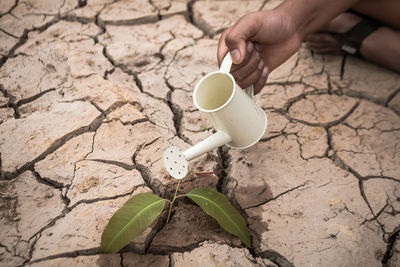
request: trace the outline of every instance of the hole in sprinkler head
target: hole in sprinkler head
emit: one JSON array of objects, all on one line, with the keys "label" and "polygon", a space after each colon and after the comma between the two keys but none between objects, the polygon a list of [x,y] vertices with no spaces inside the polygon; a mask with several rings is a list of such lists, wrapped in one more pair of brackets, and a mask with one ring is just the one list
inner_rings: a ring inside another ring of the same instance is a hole
[{"label": "hole in sprinkler head", "polygon": [[179,171],[178,174],[181,174]]},{"label": "hole in sprinkler head", "polygon": [[170,167],[170,170],[172,170],[172,167]]},{"label": "hole in sprinkler head", "polygon": [[181,157],[181,155],[178,156]]},{"label": "hole in sprinkler head", "polygon": [[165,158],[168,159],[168,157]]}]

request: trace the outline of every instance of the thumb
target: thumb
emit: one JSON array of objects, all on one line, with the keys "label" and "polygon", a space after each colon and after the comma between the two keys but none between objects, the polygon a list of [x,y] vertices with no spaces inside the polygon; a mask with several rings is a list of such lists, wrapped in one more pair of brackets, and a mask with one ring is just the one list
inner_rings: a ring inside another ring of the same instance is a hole
[{"label": "thumb", "polygon": [[232,60],[234,64],[240,64],[244,59],[246,55],[246,41],[250,39],[257,34],[261,26],[261,24],[257,12],[253,12],[255,13],[250,13],[244,16],[234,25],[231,28],[225,39],[225,42],[231,54]]}]

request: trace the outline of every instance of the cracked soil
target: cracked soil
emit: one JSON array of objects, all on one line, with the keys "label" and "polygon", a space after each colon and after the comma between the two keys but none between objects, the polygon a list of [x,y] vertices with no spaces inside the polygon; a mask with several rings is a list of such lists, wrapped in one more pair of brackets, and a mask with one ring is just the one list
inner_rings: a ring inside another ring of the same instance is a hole
[{"label": "cracked soil", "polygon": [[246,249],[236,237],[226,232],[191,201],[180,198],[174,208],[171,222],[166,224],[166,212],[138,238],[117,254],[101,255],[98,250],[102,233],[110,217],[130,196],[142,192],[149,192],[171,199],[177,182],[164,171],[161,156],[168,145],[188,148],[211,134],[210,124],[193,105],[191,98],[193,86],[205,74],[217,69],[216,52],[219,34],[247,12],[276,7],[280,0],[221,1],[181,0],[38,0],[9,0],[0,3],[0,266],[387,266],[400,266],[400,75],[356,58],[337,55],[316,55],[303,48],[270,75],[268,82],[255,100],[267,113],[269,126],[262,140],[250,149],[236,150],[222,147],[191,162],[194,171],[212,171],[216,174],[204,178],[187,177],[181,185],[180,194],[200,186],[214,188],[226,195],[247,220],[253,240],[254,248]]}]

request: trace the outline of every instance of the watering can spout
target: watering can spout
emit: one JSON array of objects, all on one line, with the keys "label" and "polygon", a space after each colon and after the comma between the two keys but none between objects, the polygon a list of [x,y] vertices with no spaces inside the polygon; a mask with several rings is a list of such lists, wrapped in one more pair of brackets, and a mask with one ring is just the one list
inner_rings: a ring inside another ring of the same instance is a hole
[{"label": "watering can spout", "polygon": [[212,150],[230,142],[232,139],[229,135],[222,131],[217,131],[216,133],[210,136],[204,140],[200,142],[194,146],[183,152],[183,154],[188,161],[189,161],[205,153],[212,151]]},{"label": "watering can spout", "polygon": [[229,135],[222,131],[217,131],[216,133],[210,136],[204,140],[195,145],[183,152],[177,147],[171,146],[164,151],[163,160],[165,166],[167,170],[174,178],[178,179],[182,179],[187,175],[188,171],[189,161],[215,149],[225,144],[229,143],[232,139]]}]

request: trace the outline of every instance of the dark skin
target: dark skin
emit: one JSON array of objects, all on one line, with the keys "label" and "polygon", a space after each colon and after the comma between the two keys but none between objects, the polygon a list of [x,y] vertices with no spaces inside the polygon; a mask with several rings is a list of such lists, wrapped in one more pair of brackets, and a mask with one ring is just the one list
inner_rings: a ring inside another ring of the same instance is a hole
[{"label": "dark skin", "polygon": [[[389,26],[382,27],[365,39],[360,51],[365,58],[394,70],[400,72],[400,55],[398,47],[400,47],[400,33],[395,27],[400,25],[400,1],[392,0],[338,0],[334,1],[326,0],[287,0],[272,11],[260,11],[247,14],[231,27],[224,31],[219,41],[217,57],[220,64],[226,52],[230,52],[234,63],[231,72],[240,87],[245,88],[253,84],[257,94],[264,86],[269,73],[283,63],[298,50],[303,40],[307,41],[310,48],[324,47],[321,37],[312,34],[328,26],[332,20],[349,8],[362,12],[376,19],[383,18]],[[335,47],[334,43],[328,43],[330,48]],[[340,32],[339,29],[330,29],[334,32]],[[383,49],[381,40],[385,40]]]}]

